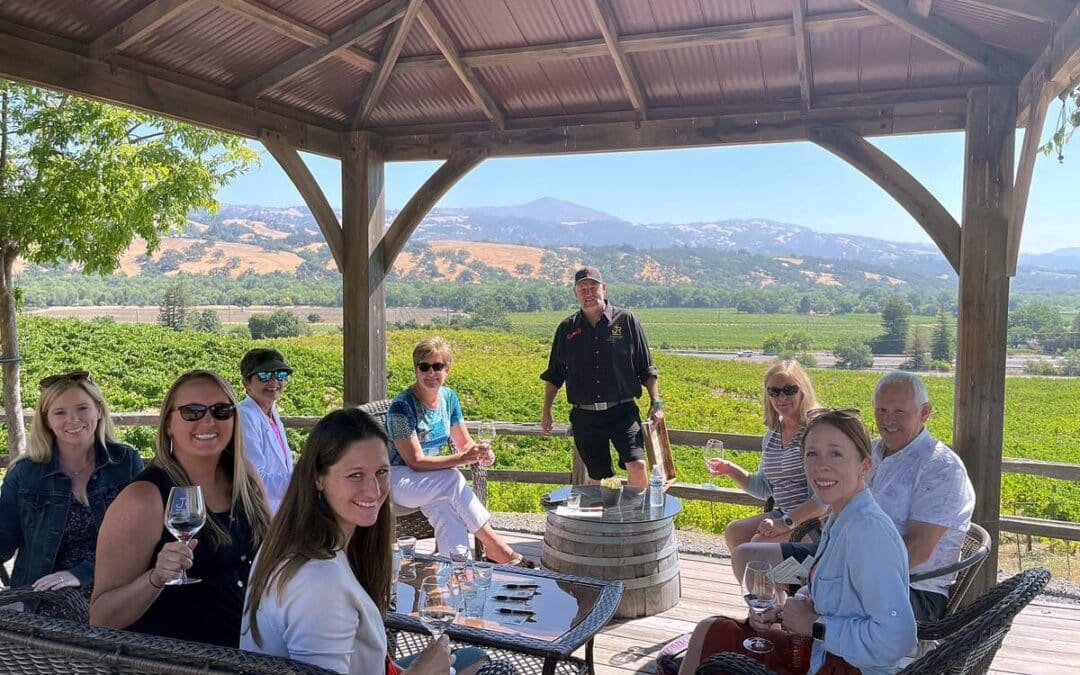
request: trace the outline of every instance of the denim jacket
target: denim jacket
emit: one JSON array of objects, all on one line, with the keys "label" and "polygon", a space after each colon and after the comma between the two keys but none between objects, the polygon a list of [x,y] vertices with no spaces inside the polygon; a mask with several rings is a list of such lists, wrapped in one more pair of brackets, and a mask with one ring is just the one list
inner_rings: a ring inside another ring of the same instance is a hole
[{"label": "denim jacket", "polygon": [[[71,479],[59,469],[59,454],[54,447],[51,459],[41,464],[24,457],[9,468],[0,487],[0,562],[6,562],[18,550],[11,579],[12,587],[27,585],[52,572],[66,525],[72,490]],[[95,469],[87,484],[88,503],[96,524],[99,528],[107,508],[119,493],[143,468],[143,462],[133,447],[119,443],[109,443],[105,446],[96,443]],[[93,554],[69,570],[85,588],[93,581],[95,560]]]}]

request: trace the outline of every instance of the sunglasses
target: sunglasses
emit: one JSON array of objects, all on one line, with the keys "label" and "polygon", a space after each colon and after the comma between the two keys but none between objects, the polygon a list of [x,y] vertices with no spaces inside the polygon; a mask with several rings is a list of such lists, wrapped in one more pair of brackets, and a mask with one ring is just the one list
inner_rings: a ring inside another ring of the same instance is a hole
[{"label": "sunglasses", "polygon": [[766,387],[766,392],[770,398],[774,398],[778,397],[782,394],[786,396],[793,396],[800,392],[800,387],[796,384],[791,384],[781,387]]},{"label": "sunglasses", "polygon": [[234,404],[228,403],[218,403],[207,406],[208,405],[193,403],[178,406],[174,409],[179,412],[182,419],[186,421],[197,421],[202,419],[208,411],[214,419],[224,421],[233,418],[236,409]]},{"label": "sunglasses", "polygon": [[820,407],[811,409],[806,412],[806,416],[808,421],[824,418],[849,419],[860,420],[860,410],[856,408],[834,408]]},{"label": "sunglasses", "polygon": [[429,363],[425,362],[420,362],[415,366],[422,372],[427,372],[432,369],[436,372],[440,372],[448,367],[448,363],[440,362]]},{"label": "sunglasses", "polygon": [[269,382],[271,379],[275,379],[281,382],[285,382],[290,374],[288,370],[278,370],[274,371],[259,371],[254,374],[260,382],[265,383]]},{"label": "sunglasses", "polygon": [[54,375],[46,377],[40,380],[39,384],[39,388],[43,389],[51,386],[59,382],[69,380],[73,382],[86,381],[93,382],[88,371],[73,371],[67,373]]}]

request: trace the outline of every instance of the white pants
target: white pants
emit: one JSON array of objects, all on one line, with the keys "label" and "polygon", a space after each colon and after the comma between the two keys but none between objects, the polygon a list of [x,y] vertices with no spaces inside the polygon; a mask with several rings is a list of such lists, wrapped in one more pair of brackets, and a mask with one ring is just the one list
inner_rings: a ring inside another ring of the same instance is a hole
[{"label": "white pants", "polygon": [[445,469],[433,471],[415,471],[405,465],[393,465],[391,469],[391,497],[394,504],[406,508],[419,508],[432,525],[435,531],[438,550],[446,555],[457,545],[469,546],[469,533],[477,531],[490,520],[491,514],[475,495],[461,472],[456,469]]}]

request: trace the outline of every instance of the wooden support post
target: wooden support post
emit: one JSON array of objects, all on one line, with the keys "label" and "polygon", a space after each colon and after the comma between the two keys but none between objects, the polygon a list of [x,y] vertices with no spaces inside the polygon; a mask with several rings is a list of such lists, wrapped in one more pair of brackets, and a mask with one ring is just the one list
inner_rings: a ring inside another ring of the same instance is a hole
[{"label": "wooden support post", "polygon": [[977,494],[973,520],[987,529],[992,538],[991,553],[975,581],[969,597],[977,597],[996,582],[999,538],[1007,315],[1009,291],[1006,248],[1013,184],[1017,90],[1011,85],[972,88],[968,98],[959,278],[959,310],[954,412],[953,446],[964,462]]},{"label": "wooden support post", "polygon": [[376,136],[367,132],[343,133],[342,162],[342,226],[344,238],[345,263],[343,273],[343,332],[344,404],[350,406],[386,397],[385,272],[381,256],[374,255],[385,229],[385,188],[384,163]]}]

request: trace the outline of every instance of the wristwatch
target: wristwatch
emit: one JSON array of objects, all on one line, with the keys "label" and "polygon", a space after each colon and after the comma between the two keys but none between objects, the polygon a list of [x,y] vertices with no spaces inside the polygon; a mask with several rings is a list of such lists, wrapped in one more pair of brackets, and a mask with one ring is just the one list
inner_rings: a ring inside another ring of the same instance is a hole
[{"label": "wristwatch", "polygon": [[663,402],[661,399],[657,398],[658,399],[652,399],[651,404],[652,407],[658,409],[662,409],[663,407]]},{"label": "wristwatch", "polygon": [[825,641],[826,625],[823,619],[819,619],[813,622],[812,629],[812,637],[814,640]]},{"label": "wristwatch", "polygon": [[784,514],[781,518],[782,522],[790,529],[794,529],[796,524],[793,518],[789,514]]}]

